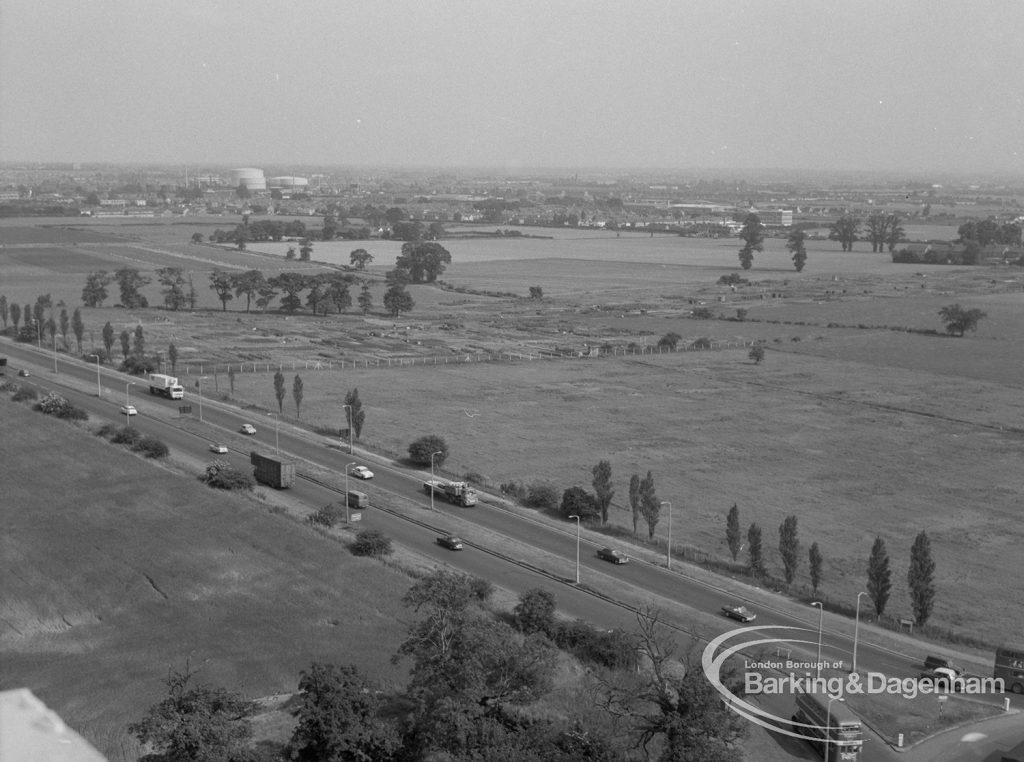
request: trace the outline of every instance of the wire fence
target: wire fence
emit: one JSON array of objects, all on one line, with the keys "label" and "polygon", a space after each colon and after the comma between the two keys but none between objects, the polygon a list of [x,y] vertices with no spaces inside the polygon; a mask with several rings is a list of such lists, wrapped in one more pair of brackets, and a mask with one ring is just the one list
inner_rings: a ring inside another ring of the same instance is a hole
[{"label": "wire fence", "polygon": [[671,354],[684,352],[715,351],[752,347],[756,342],[752,340],[726,341],[706,340],[673,347],[669,345],[599,348],[595,347],[587,350],[538,350],[534,353],[510,352],[462,353],[443,356],[376,358],[372,357],[343,360],[310,360],[285,363],[259,362],[255,361],[225,364],[210,363],[188,364],[184,367],[184,376],[215,374],[270,373],[303,370],[333,370],[383,368],[404,368],[445,365],[461,365],[477,363],[504,363],[537,362],[557,360],[597,360],[618,357]]}]

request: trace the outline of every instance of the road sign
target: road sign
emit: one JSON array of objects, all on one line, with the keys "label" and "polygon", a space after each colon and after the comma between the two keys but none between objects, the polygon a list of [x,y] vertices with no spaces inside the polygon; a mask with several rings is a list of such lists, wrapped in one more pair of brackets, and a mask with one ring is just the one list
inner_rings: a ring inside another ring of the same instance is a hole
[{"label": "road sign", "polygon": [[362,516],[361,512],[355,512],[350,514],[350,522],[356,522],[361,520]]}]

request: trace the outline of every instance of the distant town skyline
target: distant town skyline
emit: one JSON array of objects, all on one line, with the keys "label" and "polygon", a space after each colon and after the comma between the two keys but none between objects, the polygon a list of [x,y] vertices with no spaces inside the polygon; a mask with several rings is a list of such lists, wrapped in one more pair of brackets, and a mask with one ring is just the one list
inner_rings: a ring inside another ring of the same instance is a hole
[{"label": "distant town skyline", "polygon": [[839,5],[803,0],[785,4],[742,0],[731,4],[643,0],[627,5],[600,0],[526,0],[504,7],[454,0],[368,4],[301,0],[283,5],[260,0],[155,4],[107,0],[83,4],[41,0],[0,0],[0,161],[141,163],[240,167],[335,166],[486,167],[514,173],[539,168],[789,170],[1024,175],[1024,99],[1018,82],[1024,59],[1017,37],[1024,26],[1024,4],[1008,0],[987,3],[857,0]]}]

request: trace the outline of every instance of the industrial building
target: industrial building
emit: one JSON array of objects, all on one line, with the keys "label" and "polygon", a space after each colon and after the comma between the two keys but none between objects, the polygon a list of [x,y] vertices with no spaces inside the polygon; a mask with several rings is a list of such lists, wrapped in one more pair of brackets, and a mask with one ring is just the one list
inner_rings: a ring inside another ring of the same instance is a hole
[{"label": "industrial building", "polygon": [[254,168],[240,168],[230,170],[229,175],[229,184],[233,187],[238,187],[243,186],[252,191],[262,191],[267,189],[267,182],[262,169]]}]

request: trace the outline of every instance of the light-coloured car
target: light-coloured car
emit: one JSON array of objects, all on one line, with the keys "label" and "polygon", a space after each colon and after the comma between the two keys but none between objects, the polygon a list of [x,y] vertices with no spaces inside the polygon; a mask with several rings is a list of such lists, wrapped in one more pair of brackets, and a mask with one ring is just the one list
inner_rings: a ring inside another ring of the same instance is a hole
[{"label": "light-coloured car", "polygon": [[132,405],[122,405],[120,409],[122,414],[129,416],[137,415],[137,409]]},{"label": "light-coloured car", "polygon": [[734,605],[730,606],[726,606],[722,608],[722,613],[728,617],[744,623],[753,622],[756,618],[756,614],[751,611],[744,606],[740,605]]},{"label": "light-coloured car", "polygon": [[597,556],[602,559],[617,564],[624,564],[629,561],[628,557],[621,551],[605,547],[607,548],[602,548],[597,551]]},{"label": "light-coloured car", "polygon": [[368,468],[364,466],[355,466],[351,471],[352,476],[365,480],[371,479],[374,477],[374,473]]},{"label": "light-coloured car", "polygon": [[240,431],[241,433],[249,435],[256,435],[256,429],[252,424],[246,423],[241,426]]},{"label": "light-coloured car", "polygon": [[209,449],[212,452],[220,454],[225,454],[229,451],[227,446],[223,444],[213,443],[215,444],[210,444]]},{"label": "light-coloured car", "polygon": [[436,543],[450,550],[463,550],[463,540],[457,536],[451,535],[444,535],[436,538]]}]

